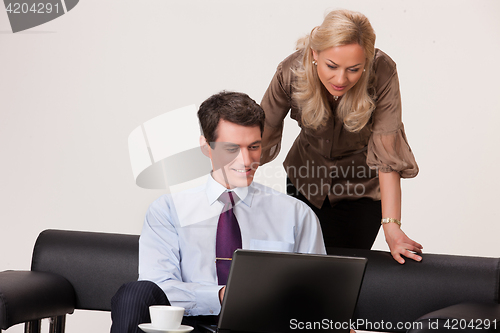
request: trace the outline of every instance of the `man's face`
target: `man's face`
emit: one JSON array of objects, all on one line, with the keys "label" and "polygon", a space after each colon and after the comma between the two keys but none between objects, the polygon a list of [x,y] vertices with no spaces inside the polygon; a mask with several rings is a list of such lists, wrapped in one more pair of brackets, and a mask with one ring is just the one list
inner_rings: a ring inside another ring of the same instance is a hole
[{"label": "man's face", "polygon": [[261,147],[261,133],[259,125],[250,127],[238,125],[221,119],[218,124],[216,132],[217,138],[212,148],[208,146],[209,156],[212,162],[213,172],[213,178],[218,182],[227,188],[244,187],[250,185],[253,180],[254,175],[260,163]]}]

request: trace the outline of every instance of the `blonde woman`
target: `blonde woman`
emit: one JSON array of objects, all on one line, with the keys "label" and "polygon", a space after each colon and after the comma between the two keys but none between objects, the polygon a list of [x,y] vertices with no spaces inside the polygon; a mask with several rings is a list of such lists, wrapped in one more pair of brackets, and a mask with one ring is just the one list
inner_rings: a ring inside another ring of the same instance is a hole
[{"label": "blonde woman", "polygon": [[297,121],[301,130],[283,164],[287,173],[287,192],[308,204],[320,218],[326,247],[371,248],[382,223],[386,240],[394,259],[400,263],[406,262],[402,256],[420,261],[421,245],[408,237],[401,229],[401,195],[400,178],[412,178],[418,174],[418,166],[408,144],[401,119],[401,102],[396,65],[388,55],[374,47],[375,35],[370,23],[363,14],[346,10],[336,10],[327,14],[321,26],[314,28],[309,35],[297,42],[297,51],[280,63],[261,104],[266,114],[265,127],[263,137],[262,163],[269,162],[279,154],[284,118],[290,110],[291,117]]}]

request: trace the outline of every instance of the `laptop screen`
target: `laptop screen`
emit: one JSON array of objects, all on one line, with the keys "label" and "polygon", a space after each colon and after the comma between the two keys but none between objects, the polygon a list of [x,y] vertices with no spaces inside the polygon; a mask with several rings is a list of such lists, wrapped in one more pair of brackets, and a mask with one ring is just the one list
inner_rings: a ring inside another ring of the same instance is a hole
[{"label": "laptop screen", "polygon": [[234,255],[218,325],[219,332],[260,332],[264,333],[279,332],[313,331],[318,332],[349,332],[348,324],[354,312],[367,260],[363,258],[340,257],[336,256],[237,250]]}]

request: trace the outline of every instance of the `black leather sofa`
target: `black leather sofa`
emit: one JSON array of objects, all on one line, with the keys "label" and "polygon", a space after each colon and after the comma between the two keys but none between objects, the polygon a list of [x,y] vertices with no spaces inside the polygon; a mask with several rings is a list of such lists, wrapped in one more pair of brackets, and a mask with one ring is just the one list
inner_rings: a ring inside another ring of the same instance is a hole
[{"label": "black leather sofa", "polygon": [[[369,259],[355,314],[352,324],[355,329],[385,332],[473,332],[500,331],[500,307],[499,303],[500,277],[500,259],[432,254],[423,254],[423,261],[419,263],[409,260],[403,265],[396,263],[388,252],[329,248],[328,253],[334,255],[361,256]],[[122,284],[137,279],[138,251],[138,236],[132,235],[56,230],[45,230],[39,236],[34,247],[31,271],[0,271],[0,330],[25,322],[25,332],[39,332],[41,318],[50,318],[50,332],[65,332],[65,315],[79,309],[110,311],[110,299]]]},{"label": "black leather sofa", "polygon": [[500,282],[500,258],[493,258],[430,254],[423,254],[422,263],[407,259],[404,265],[397,263],[388,252],[364,250],[329,248],[327,254],[349,256],[358,256],[367,258],[368,262],[355,313],[355,320],[366,325],[357,325],[356,328],[369,331],[396,332],[471,332],[500,331],[500,306],[499,302]]}]

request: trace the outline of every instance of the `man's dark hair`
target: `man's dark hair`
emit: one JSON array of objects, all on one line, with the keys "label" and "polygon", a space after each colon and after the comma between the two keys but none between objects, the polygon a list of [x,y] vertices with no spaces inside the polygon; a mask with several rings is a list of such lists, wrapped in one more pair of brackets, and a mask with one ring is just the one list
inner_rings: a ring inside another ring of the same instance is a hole
[{"label": "man's dark hair", "polygon": [[238,125],[251,127],[256,126],[260,126],[261,134],[263,133],[265,116],[263,109],[252,99],[247,94],[236,92],[229,92],[224,91],[211,96],[202,103],[198,111],[198,117],[202,133],[208,143],[211,144],[216,141],[217,137],[216,129],[221,119]]}]

